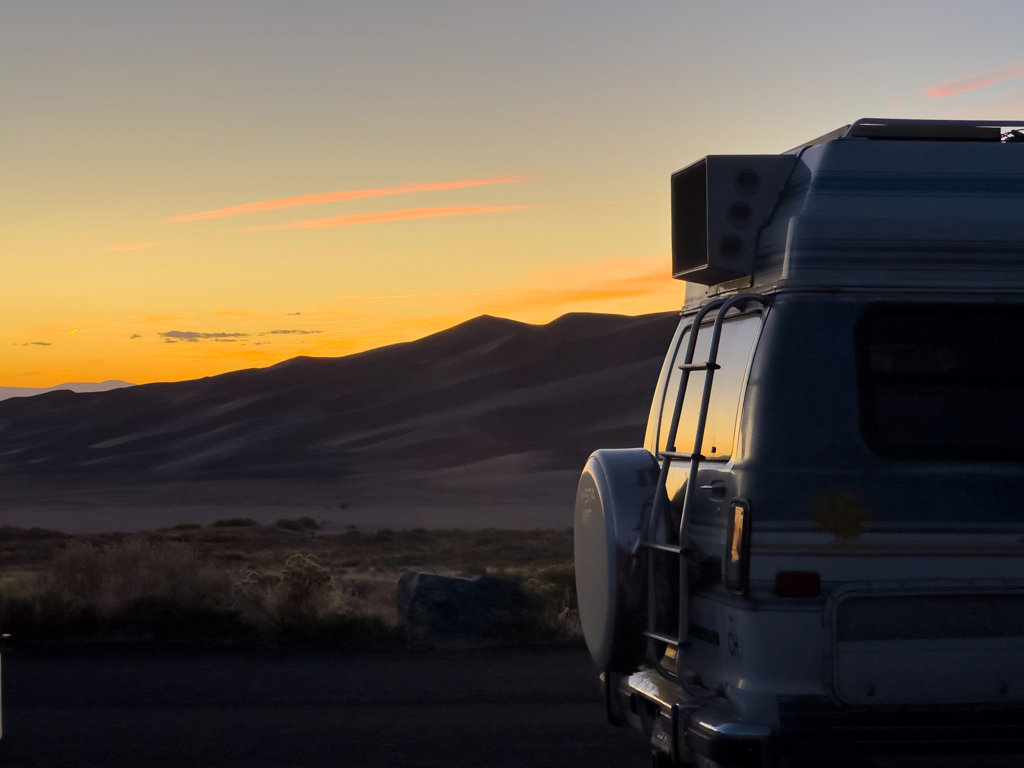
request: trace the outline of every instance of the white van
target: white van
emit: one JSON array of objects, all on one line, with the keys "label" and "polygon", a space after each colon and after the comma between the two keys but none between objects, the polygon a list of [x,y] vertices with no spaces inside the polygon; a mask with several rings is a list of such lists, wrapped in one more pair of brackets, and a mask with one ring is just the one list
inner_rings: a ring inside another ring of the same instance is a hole
[{"label": "white van", "polygon": [[655,765],[762,766],[836,762],[856,755],[1024,752],[1024,136],[1013,122],[862,120],[781,155],[708,157],[672,175],[673,276],[688,282],[682,318],[657,385],[643,448],[596,451],[580,478],[575,511],[575,558],[581,621],[589,650],[601,670],[609,719],[649,735]]}]

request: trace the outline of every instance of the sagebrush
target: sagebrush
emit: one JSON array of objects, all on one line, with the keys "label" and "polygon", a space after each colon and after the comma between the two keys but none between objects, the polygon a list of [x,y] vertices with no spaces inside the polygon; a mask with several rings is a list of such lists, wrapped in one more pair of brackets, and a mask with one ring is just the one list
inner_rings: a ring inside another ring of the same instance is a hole
[{"label": "sagebrush", "polygon": [[[348,646],[431,642],[421,631],[402,625],[395,607],[395,585],[400,574],[408,569],[460,575],[486,574],[519,582],[529,598],[529,608],[496,622],[492,640],[519,643],[579,642],[580,634],[568,532],[352,531],[333,536],[314,534],[304,525],[301,531],[231,521],[204,527],[184,524],[144,538],[112,534],[104,537],[28,536],[15,529],[0,529],[0,551],[19,551],[18,567],[0,571],[0,630],[11,633],[15,643],[99,641],[254,643],[311,642]],[[22,544],[30,539],[34,547],[30,555]]]}]

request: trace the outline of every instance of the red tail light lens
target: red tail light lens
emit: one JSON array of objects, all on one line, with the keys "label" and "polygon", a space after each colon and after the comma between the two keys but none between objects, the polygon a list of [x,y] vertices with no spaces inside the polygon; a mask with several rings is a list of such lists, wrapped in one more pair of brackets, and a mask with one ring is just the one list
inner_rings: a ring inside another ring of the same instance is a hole
[{"label": "red tail light lens", "polygon": [[790,571],[777,573],[775,583],[775,594],[780,597],[795,598],[816,598],[820,596],[821,590],[821,579],[818,572],[802,572]]}]

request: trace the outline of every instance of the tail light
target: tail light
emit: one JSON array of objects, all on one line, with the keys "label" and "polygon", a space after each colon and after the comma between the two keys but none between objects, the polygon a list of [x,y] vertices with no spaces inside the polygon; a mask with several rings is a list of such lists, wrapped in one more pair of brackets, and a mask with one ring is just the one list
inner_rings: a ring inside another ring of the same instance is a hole
[{"label": "tail light", "polygon": [[820,573],[814,572],[785,571],[776,573],[775,594],[780,597],[795,598],[816,598],[820,596],[821,590],[821,582]]},{"label": "tail light", "polygon": [[723,581],[726,588],[736,594],[742,594],[746,591],[749,568],[749,556],[750,522],[749,505],[745,500],[737,499],[731,503],[729,512],[725,556],[723,560]]}]

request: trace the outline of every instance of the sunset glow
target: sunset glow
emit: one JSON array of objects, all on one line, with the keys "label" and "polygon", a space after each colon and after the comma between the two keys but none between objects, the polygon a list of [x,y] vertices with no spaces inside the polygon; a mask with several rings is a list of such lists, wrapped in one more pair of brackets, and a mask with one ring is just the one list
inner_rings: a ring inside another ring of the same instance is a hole
[{"label": "sunset glow", "polygon": [[35,330],[42,338],[28,343],[19,353],[2,356],[3,361],[31,362],[33,375],[21,376],[12,370],[4,373],[11,386],[41,386],[51,379],[72,380],[102,380],[103,372],[115,364],[125,379],[139,383],[152,380],[191,378],[250,367],[269,365],[298,355],[329,356],[358,352],[382,345],[412,340],[486,313],[527,322],[545,323],[571,310],[633,314],[678,308],[682,300],[682,285],[666,276],[663,259],[646,260],[613,260],[576,269],[546,270],[524,275],[514,286],[487,291],[427,292],[385,296],[338,293],[332,303],[308,306],[294,312],[264,312],[248,308],[223,309],[177,316],[137,316],[117,322],[102,321],[72,347],[62,345],[54,333],[43,326]]},{"label": "sunset glow", "polygon": [[[504,3],[365,3],[221,4],[184,1],[127,9],[91,3],[15,3],[0,25],[0,84],[3,90],[4,183],[0,185],[0,386],[46,387],[68,382],[180,380],[273,364],[298,355],[340,355],[420,337],[484,313],[537,324],[570,312],[643,313],[678,310],[686,287],[670,277],[670,175],[707,154],[775,154],[865,116],[911,118],[1014,117],[1024,103],[1024,66],[1018,38],[1024,6],[1004,2],[936,10],[924,0],[864,6],[841,14],[804,0],[781,5],[654,1],[640,4]],[[813,66],[851,48],[866,52],[854,66]]]}]

